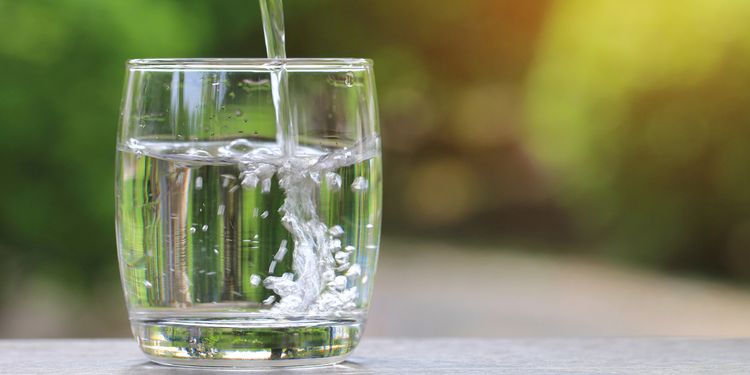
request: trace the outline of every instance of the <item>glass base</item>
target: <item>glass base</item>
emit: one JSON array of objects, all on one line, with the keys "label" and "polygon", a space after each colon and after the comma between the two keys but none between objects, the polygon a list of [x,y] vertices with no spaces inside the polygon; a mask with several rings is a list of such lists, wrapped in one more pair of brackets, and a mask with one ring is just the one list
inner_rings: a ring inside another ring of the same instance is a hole
[{"label": "glass base", "polygon": [[362,322],[353,320],[307,319],[294,320],[226,318],[179,318],[175,319],[137,320],[130,321],[134,335],[141,349],[150,360],[161,364],[177,366],[273,367],[284,366],[313,366],[333,364],[343,361],[358,344],[363,326]]}]

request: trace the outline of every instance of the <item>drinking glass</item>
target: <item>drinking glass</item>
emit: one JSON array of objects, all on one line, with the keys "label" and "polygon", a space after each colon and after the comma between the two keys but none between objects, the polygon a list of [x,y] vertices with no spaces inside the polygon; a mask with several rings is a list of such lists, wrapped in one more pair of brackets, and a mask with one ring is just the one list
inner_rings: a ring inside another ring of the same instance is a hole
[{"label": "drinking glass", "polygon": [[116,221],[119,266],[133,334],[142,351],[154,362],[172,365],[225,366],[272,366],[329,364],[342,361],[360,341],[371,297],[380,237],[382,179],[378,119],[372,61],[364,59],[143,59],[128,61],[117,142]]}]

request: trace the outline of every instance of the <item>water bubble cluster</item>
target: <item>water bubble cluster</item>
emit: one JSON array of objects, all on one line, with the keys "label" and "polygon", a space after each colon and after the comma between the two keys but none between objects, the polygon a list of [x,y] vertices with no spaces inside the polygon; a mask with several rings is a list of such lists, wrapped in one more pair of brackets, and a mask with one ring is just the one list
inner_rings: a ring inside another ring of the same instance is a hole
[{"label": "water bubble cluster", "polygon": [[[282,224],[290,234],[290,240],[283,239],[268,266],[268,276],[248,275],[251,286],[262,286],[275,293],[262,302],[270,307],[268,314],[282,316],[288,314],[340,314],[355,308],[359,294],[358,287],[364,277],[361,266],[356,263],[356,247],[349,242],[357,240],[358,236],[346,234],[342,225],[330,225],[322,220],[317,206],[323,183],[328,191],[337,191],[348,188],[352,191],[363,192],[369,188],[368,180],[362,176],[357,177],[346,187],[343,176],[338,173],[343,168],[377,156],[378,140],[369,140],[324,152],[316,150],[291,157],[283,155],[278,148],[260,147],[264,144],[247,139],[236,139],[229,143],[206,150],[198,147],[190,148],[184,147],[181,151],[187,160],[201,161],[205,158],[220,158],[223,163],[230,163],[239,167],[239,174],[221,174],[220,179],[222,188],[232,194],[239,189],[260,189],[260,193],[267,193],[277,188],[285,193],[285,199],[278,210]],[[208,189],[214,186],[206,184],[201,176],[194,176],[195,170],[186,167],[178,170],[174,181],[181,185],[184,180],[193,181],[194,190]],[[253,207],[252,217],[268,220],[271,215],[269,211]],[[291,263],[291,272],[285,272],[280,276],[273,275],[280,262]],[[130,150],[143,152],[147,148],[135,139],[126,143]],[[195,223],[187,229],[193,234],[199,229],[207,233],[209,224]],[[227,215],[227,206],[222,203],[216,209],[217,216]],[[249,245],[251,249],[261,247],[256,233]],[[209,247],[217,256],[221,254],[218,248]]]}]

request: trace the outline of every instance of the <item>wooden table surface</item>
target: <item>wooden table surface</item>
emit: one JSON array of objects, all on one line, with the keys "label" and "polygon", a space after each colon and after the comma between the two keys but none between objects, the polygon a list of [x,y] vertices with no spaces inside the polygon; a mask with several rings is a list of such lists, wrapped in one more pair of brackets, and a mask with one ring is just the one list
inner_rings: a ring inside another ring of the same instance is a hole
[{"label": "wooden table surface", "polygon": [[[365,338],[348,361],[340,365],[311,369],[278,370],[273,373],[331,373],[354,374],[383,373],[394,374],[413,373],[436,374],[662,374],[750,374],[750,339],[651,338],[469,339],[405,339]],[[0,374],[194,374],[238,371],[174,368],[151,364],[139,351],[132,339],[78,339],[74,340],[0,340]]]}]

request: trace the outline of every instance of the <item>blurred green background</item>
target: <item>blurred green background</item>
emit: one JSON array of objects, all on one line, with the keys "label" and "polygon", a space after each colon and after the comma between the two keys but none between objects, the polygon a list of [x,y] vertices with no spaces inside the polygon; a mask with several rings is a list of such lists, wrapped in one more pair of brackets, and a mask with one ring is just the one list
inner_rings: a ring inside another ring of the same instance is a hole
[{"label": "blurred green background", "polygon": [[[368,57],[375,60],[383,136],[385,179],[384,235],[399,244],[426,239],[451,244],[452,248],[483,247],[482,254],[509,247],[520,253],[556,254],[628,264],[674,275],[693,275],[742,286],[750,277],[750,38],[750,1],[671,0],[657,1],[516,0],[410,1],[380,0],[289,0],[285,1],[289,57]],[[261,57],[265,55],[257,1],[206,1],[0,0],[0,159],[3,163],[0,187],[0,319],[0,335],[21,335],[9,325],[22,324],[26,309],[61,310],[51,325],[91,319],[98,322],[98,329],[33,331],[35,335],[102,335],[126,333],[123,305],[90,307],[120,299],[118,289],[113,216],[113,174],[116,126],[126,59],[152,57]],[[383,246],[384,257],[396,251]]]}]

